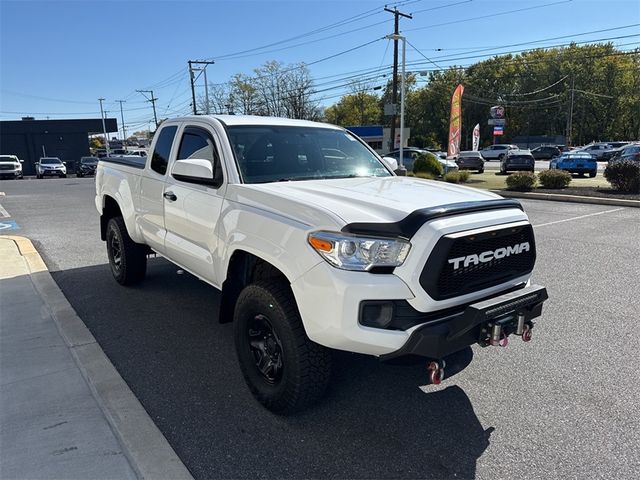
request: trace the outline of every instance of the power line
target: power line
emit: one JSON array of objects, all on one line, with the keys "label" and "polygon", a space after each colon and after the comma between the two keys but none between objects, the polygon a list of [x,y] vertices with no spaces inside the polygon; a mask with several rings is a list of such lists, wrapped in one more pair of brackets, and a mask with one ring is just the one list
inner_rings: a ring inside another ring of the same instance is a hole
[{"label": "power line", "polygon": [[514,13],[553,6],[572,2],[574,0],[559,0],[561,1],[552,2],[541,5],[539,5],[511,10],[480,16],[446,22],[408,29],[405,32],[415,31],[461,23],[489,18],[506,15]]}]

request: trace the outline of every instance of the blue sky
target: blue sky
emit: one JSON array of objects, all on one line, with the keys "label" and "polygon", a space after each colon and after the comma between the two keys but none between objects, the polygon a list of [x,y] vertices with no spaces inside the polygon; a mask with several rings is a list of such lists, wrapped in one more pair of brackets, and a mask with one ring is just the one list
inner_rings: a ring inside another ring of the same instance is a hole
[{"label": "blue sky", "polygon": [[[392,46],[383,37],[393,31],[393,16],[383,11],[384,0],[336,1],[299,0],[295,1],[102,1],[0,1],[0,120],[10,120],[29,114],[39,118],[99,118],[98,96],[106,98],[105,109],[121,123],[117,99],[125,99],[125,123],[132,129],[146,129],[152,117],[151,107],[135,89],[153,89],[158,101],[159,117],[189,113],[190,97],[186,60],[212,59],[217,62],[207,70],[209,82],[225,82],[235,73],[249,74],[270,59],[288,63],[308,62],[323,105],[330,105],[348,90],[347,78],[368,71],[387,72],[392,59]],[[413,19],[401,19],[401,29],[409,41],[407,63],[422,63],[413,68],[423,70],[474,63],[482,56],[528,48],[619,37],[611,40],[625,50],[640,46],[640,2],[636,0],[501,0],[407,0],[390,3],[405,13],[413,13]],[[198,95],[205,93],[199,78]],[[385,80],[369,80],[374,85]]]}]

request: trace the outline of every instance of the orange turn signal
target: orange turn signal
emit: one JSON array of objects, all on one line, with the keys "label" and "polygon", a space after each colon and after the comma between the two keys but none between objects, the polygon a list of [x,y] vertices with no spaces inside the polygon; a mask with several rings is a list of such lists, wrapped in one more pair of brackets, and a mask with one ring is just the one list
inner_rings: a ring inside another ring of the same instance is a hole
[{"label": "orange turn signal", "polygon": [[308,237],[308,241],[313,248],[319,251],[330,252],[333,248],[332,242],[322,239],[316,238],[311,236]]}]

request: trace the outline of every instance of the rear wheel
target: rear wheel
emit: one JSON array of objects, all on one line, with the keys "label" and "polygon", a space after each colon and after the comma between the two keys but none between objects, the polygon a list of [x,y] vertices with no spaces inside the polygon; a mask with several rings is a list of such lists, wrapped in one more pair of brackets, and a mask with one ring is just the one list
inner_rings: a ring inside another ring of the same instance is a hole
[{"label": "rear wheel", "polygon": [[331,358],[329,350],[313,342],[307,337],[290,287],[285,283],[277,283],[261,281],[244,288],[237,300],[234,316],[234,332],[236,352],[245,381],[254,397],[268,409],[277,413],[288,413],[302,409],[316,402],[323,394],[330,378]]},{"label": "rear wheel", "polygon": [[482,168],[478,170],[479,175],[480,174],[484,173],[484,169]]},{"label": "rear wheel", "polygon": [[597,173],[597,171],[592,171],[590,172],[589,173],[589,177],[592,178],[596,177]]},{"label": "rear wheel", "polygon": [[108,221],[106,234],[107,252],[112,273],[117,282],[123,285],[132,285],[142,281],[146,273],[146,266],[147,262],[145,246],[134,242],[129,236],[124,221],[122,217],[113,217]]}]

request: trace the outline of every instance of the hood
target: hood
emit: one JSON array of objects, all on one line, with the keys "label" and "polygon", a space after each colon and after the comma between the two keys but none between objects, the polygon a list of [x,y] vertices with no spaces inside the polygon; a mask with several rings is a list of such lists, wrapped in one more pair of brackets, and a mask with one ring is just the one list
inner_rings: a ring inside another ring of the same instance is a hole
[{"label": "hood", "polygon": [[395,222],[404,218],[415,210],[443,205],[465,202],[482,201],[501,198],[497,195],[486,191],[440,182],[404,177],[393,177],[375,178],[360,178],[282,182],[263,184],[254,184],[234,185],[237,189],[237,201],[279,213],[302,222],[317,225],[318,220],[313,213],[331,218],[340,228],[345,224],[356,222]]}]

